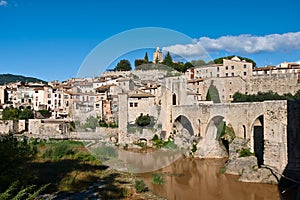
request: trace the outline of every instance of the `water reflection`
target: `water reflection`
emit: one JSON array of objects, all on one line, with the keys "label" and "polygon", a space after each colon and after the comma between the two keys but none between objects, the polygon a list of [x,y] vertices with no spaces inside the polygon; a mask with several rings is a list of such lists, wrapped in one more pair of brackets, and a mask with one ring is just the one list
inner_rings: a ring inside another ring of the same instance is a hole
[{"label": "water reflection", "polygon": [[159,195],[173,200],[190,200],[194,199],[213,200],[217,199],[224,200],[275,200],[280,199],[277,186],[273,185],[262,184],[244,183],[238,182],[238,177],[230,175],[223,174],[219,172],[225,161],[224,159],[194,159],[182,158],[167,167],[155,172],[156,173],[163,173],[165,178],[165,183],[162,185],[155,185],[151,183],[151,179],[152,173],[140,174],[145,180],[150,189]]}]

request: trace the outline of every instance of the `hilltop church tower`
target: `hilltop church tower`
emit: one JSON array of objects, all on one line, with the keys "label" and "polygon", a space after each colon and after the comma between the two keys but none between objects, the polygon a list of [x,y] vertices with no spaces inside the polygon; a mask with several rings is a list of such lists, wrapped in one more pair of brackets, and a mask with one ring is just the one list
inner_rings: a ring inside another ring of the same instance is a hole
[{"label": "hilltop church tower", "polygon": [[157,60],[160,64],[163,60],[162,57],[162,52],[161,52],[159,47],[157,47],[155,52],[153,54],[153,63],[156,63]]}]

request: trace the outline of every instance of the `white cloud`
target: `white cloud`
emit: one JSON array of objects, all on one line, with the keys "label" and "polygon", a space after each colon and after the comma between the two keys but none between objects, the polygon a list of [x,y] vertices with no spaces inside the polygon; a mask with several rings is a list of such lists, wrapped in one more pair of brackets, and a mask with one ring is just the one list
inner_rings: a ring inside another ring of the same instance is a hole
[{"label": "white cloud", "polygon": [[7,6],[8,4],[6,0],[0,0],[0,6]]},{"label": "white cloud", "polygon": [[163,50],[173,52],[179,55],[192,56],[203,55],[203,48],[209,53],[217,52],[224,50],[231,53],[242,53],[251,54],[263,52],[287,51],[296,50],[300,50],[300,32],[289,32],[291,33],[277,34],[273,34],[262,36],[245,35],[231,36],[224,36],[214,39],[207,37],[203,37],[194,40],[194,43],[185,45],[175,45],[163,48]]}]

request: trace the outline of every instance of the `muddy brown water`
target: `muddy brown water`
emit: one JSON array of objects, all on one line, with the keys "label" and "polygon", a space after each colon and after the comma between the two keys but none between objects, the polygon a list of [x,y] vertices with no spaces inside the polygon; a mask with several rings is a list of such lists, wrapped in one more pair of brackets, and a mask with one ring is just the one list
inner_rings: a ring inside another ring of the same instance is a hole
[{"label": "muddy brown water", "polygon": [[[198,159],[180,158],[168,166],[155,172],[140,174],[138,175],[144,179],[149,189],[158,195],[171,200],[279,200],[280,198],[278,188],[276,185],[249,183],[243,183],[238,181],[238,176],[228,175],[220,172],[220,168],[223,167],[226,160],[222,159]],[[152,183],[152,173],[158,173],[163,175],[165,181],[164,184],[156,185]]]}]

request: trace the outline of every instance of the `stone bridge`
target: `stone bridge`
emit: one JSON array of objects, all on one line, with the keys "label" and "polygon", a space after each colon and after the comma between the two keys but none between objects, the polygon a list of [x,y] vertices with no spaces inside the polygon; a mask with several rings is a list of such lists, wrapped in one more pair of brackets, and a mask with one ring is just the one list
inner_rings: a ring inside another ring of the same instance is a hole
[{"label": "stone bridge", "polygon": [[250,140],[251,151],[256,153],[259,165],[268,165],[274,167],[280,171],[284,170],[289,161],[294,161],[290,164],[297,168],[300,163],[298,158],[300,150],[299,145],[294,139],[299,139],[299,134],[296,133],[299,131],[299,113],[300,103],[288,101],[264,101],[266,102],[246,103],[208,104],[172,106],[170,118],[165,126],[166,133],[172,133],[174,128],[181,129],[186,129],[192,137],[196,136],[200,136],[200,141],[197,146],[198,155],[201,157],[216,157],[213,150],[220,147],[217,137],[221,122],[225,122],[227,126],[231,126],[235,132],[235,136]]}]

